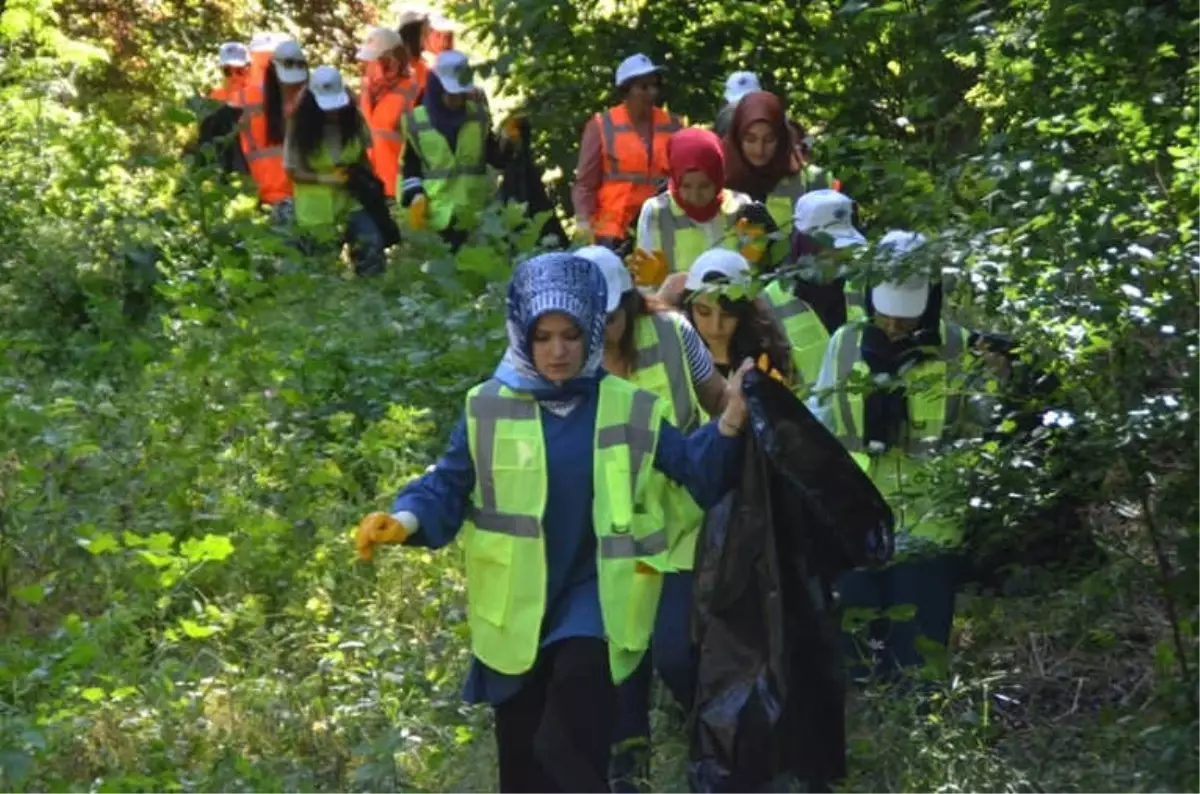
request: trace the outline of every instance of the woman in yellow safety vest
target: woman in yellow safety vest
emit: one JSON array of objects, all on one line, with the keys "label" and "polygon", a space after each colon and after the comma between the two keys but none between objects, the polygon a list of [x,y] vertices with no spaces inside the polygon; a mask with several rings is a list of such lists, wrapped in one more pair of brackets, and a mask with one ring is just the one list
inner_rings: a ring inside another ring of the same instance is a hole
[{"label": "woman in yellow safety vest", "polygon": [[[897,270],[895,276],[871,289],[865,318],[842,325],[832,336],[809,407],[839,439],[888,500],[897,520],[897,561],[883,570],[850,572],[838,582],[843,608],[868,612],[852,622],[868,630],[869,642],[857,631],[847,632],[843,644],[858,680],[874,675],[893,679],[904,669],[923,664],[922,638],[944,649],[950,641],[961,527],[922,495],[921,474],[926,458],[941,445],[962,436],[963,430],[981,419],[987,402],[967,395],[973,371],[966,329],[941,318],[941,286],[921,273],[904,275],[902,261],[925,242],[921,234],[893,231],[878,243]],[[915,609],[911,619],[900,620],[895,613],[907,606]],[[873,385],[864,393],[861,383]]]},{"label": "woman in yellow safety vest", "polygon": [[509,287],[507,317],[509,348],[493,377],[467,392],[465,412],[435,468],[403,489],[388,513],[373,513],[363,520],[356,535],[360,554],[369,558],[375,543],[404,543],[438,549],[463,531],[466,563],[468,620],[474,657],[464,697],[494,706],[501,791],[606,791],[617,687],[637,668],[649,645],[673,528],[665,520],[664,495],[668,482],[683,483],[699,504],[710,505],[737,482],[747,410],[740,388],[745,367],[733,377],[723,415],[686,437],[670,423],[666,402],[602,369],[607,301],[605,279],[595,263],[565,252],[535,256],[516,267]]},{"label": "woman in yellow safety vest", "polygon": [[817,190],[805,194],[797,200],[794,212],[790,266],[773,277],[763,293],[776,320],[783,329],[791,346],[797,393],[806,394],[816,380],[831,334],[848,321],[862,317],[862,289],[844,276],[852,255],[852,249],[866,244],[866,240],[853,224],[854,208],[852,199],[836,190]]},{"label": "woman in yellow safety vest", "polygon": [[[714,371],[712,360],[703,341],[683,316],[653,296],[645,296],[635,287],[627,267],[611,249],[601,246],[589,246],[574,253],[598,264],[609,288],[603,366],[608,373],[622,377],[662,398],[668,407],[668,419],[674,426],[688,432],[723,409],[727,381]],[[670,488],[666,508],[677,537],[666,557],[673,572],[666,574],[653,635],[652,651],[635,674],[620,687],[618,698],[618,722],[615,737],[614,786],[620,788],[620,780],[645,776],[650,736],[649,714],[652,668],[656,669],[676,699],[687,709],[694,688],[695,662],[688,633],[695,542],[704,513],[682,487]]]},{"label": "woman in yellow safety vest", "polygon": [[400,188],[401,205],[408,208],[408,226],[416,230],[429,228],[437,232],[454,250],[462,245],[495,195],[495,179],[487,167],[503,168],[508,158],[513,136],[519,134],[509,125],[503,140],[492,131],[488,110],[475,86],[466,55],[453,49],[438,53],[433,71],[429,73],[422,103],[402,117],[402,133],[405,139]]},{"label": "woman in yellow safety vest", "polygon": [[747,259],[740,253],[723,249],[713,249],[701,255],[690,269],[679,302],[711,353],[715,367],[723,374],[730,372],[735,363],[749,358],[757,362],[763,355],[785,383],[793,383],[794,376],[790,346],[764,303],[752,295],[752,268]]},{"label": "woman in yellow safety vest", "polygon": [[666,145],[670,178],[668,191],[653,197],[643,204],[637,228],[635,259],[639,283],[657,287],[672,273],[685,273],[700,254],[713,247],[739,248],[740,240],[735,225],[740,213],[751,201],[747,196],[725,187],[725,165],[720,139],[710,131],[698,128],[689,128],[674,134]]},{"label": "woman in yellow safety vest", "polygon": [[366,125],[345,87],[338,71],[333,66],[320,66],[312,72],[308,87],[287,126],[284,148],[284,167],[293,184],[295,220],[302,233],[321,242],[335,241],[350,244],[356,271],[360,274],[374,273],[383,270],[384,238],[379,228],[350,192],[347,183],[352,169],[371,171],[368,153],[370,138]]}]

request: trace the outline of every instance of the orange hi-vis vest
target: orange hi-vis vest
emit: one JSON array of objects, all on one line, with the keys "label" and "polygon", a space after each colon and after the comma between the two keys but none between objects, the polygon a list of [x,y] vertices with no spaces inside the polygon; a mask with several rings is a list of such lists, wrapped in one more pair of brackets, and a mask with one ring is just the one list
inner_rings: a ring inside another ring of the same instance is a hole
[{"label": "orange hi-vis vest", "polygon": [[653,134],[649,153],[642,137],[634,126],[624,105],[620,105],[593,117],[601,129],[603,158],[603,180],[598,193],[595,214],[592,219],[592,229],[595,236],[622,239],[628,235],[628,229],[637,217],[644,202],[656,194],[658,182],[669,174],[666,150],[669,137],[681,127],[678,117],[660,108],[653,109]]},{"label": "orange hi-vis vest", "polygon": [[394,198],[397,194],[397,184],[400,173],[400,164],[404,146],[404,139],[400,129],[402,115],[413,109],[420,94],[420,87],[415,76],[409,75],[393,86],[364,99],[363,105],[364,115],[372,136],[372,147],[369,155],[375,174],[383,183],[386,196]]},{"label": "orange hi-vis vest", "polygon": [[[251,176],[257,185],[259,198],[264,204],[273,205],[293,196],[293,187],[284,167],[282,143],[270,146],[267,141],[268,126],[262,87],[243,89],[242,94],[245,98],[241,123],[241,146]],[[291,108],[285,108],[285,114],[290,115]]]}]

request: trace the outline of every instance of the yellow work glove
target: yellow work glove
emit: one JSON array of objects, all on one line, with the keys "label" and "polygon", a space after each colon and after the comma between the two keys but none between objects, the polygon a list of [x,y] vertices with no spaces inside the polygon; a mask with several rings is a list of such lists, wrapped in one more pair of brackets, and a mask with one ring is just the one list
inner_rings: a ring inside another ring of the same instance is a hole
[{"label": "yellow work glove", "polygon": [[765,353],[760,355],[757,361],[757,368],[762,372],[766,374],[773,379],[781,383],[785,383],[784,377],[778,370],[771,366],[769,358]]},{"label": "yellow work glove", "polygon": [[408,225],[411,229],[418,231],[424,230],[427,226],[428,220],[428,201],[426,196],[422,194],[415,197],[409,206],[407,215]]},{"label": "yellow work glove", "polygon": [[746,218],[741,218],[736,222],[735,229],[742,243],[739,252],[749,263],[756,264],[760,261],[767,251],[770,242],[767,237],[766,230],[760,225],[752,223]]},{"label": "yellow work glove", "polygon": [[368,561],[372,559],[375,545],[403,543],[411,533],[410,529],[394,516],[384,512],[373,512],[364,517],[357,528],[355,542],[359,560]]},{"label": "yellow work glove", "polygon": [[637,285],[648,287],[658,287],[663,284],[669,274],[670,268],[663,251],[657,250],[651,253],[639,248],[627,257],[626,263]]}]

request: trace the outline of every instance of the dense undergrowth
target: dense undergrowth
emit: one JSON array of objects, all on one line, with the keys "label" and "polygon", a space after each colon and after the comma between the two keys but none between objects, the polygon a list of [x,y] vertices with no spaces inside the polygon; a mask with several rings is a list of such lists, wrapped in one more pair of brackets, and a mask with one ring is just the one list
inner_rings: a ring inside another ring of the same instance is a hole
[{"label": "dense undergrowth", "polygon": [[[138,125],[113,110],[125,82],[95,105],[70,90],[112,67],[103,51],[63,35],[46,4],[9,2],[0,31],[5,58],[0,77],[5,124],[0,130],[0,788],[7,790],[486,790],[495,786],[487,712],[461,705],[457,692],[467,658],[459,553],[384,552],[371,567],[353,563],[348,530],[432,461],[467,388],[491,370],[503,345],[501,301],[512,215],[491,217],[494,240],[452,263],[415,244],[398,249],[384,278],[357,281],[337,259],[302,259],[273,235],[245,193],[183,166],[173,154],[191,119],[171,101],[135,101]],[[1123,82],[1104,108],[1079,99],[1124,63],[1125,52],[1044,72],[1063,111],[1036,111],[1014,48],[1028,45],[1012,20],[1005,40],[986,52],[976,94],[993,133],[933,171],[917,155],[926,142],[895,143],[878,134],[830,134],[824,146],[869,200],[867,216],[941,232],[944,255],[963,275],[955,311],[1026,340],[1026,359],[1064,379],[1062,410],[1046,421],[1058,468],[1030,466],[1021,447],[974,446],[970,483],[946,483],[946,496],[1012,530],[1055,488],[1086,500],[1088,523],[1109,554],[1100,570],[1005,597],[979,592],[962,598],[948,686],[929,712],[872,690],[851,697],[851,790],[1196,790],[1196,767],[1196,67],[1141,42],[1144,102]],[[682,791],[685,747],[670,708],[657,712],[656,787]],[[1107,10],[1099,5],[1080,32],[1102,42]]]}]

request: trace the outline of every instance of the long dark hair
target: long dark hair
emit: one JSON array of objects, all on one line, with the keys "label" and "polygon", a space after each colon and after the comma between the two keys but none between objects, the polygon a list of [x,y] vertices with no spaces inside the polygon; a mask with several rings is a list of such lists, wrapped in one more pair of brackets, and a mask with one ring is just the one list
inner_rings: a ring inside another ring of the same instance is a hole
[{"label": "long dark hair", "polygon": [[[738,323],[729,345],[729,365],[734,368],[747,357],[756,360],[765,352],[771,365],[790,383],[794,382],[795,376],[791,355],[791,346],[772,316],[761,304],[750,298],[734,299],[721,294],[717,300],[722,310],[737,317]],[[695,298],[706,293],[689,290],[683,292],[680,299],[689,321],[695,324],[693,313],[693,302]],[[727,280],[718,274],[711,274],[706,283],[720,283]]]},{"label": "long dark hair", "polygon": [[284,111],[283,88],[273,61],[268,64],[264,74],[263,89],[264,102],[267,125],[267,145],[277,146],[283,143],[286,130],[286,120]]},{"label": "long dark hair", "polygon": [[[326,112],[321,110],[311,92],[306,90],[300,101],[292,119],[292,133],[299,151],[306,162],[315,153],[322,143]],[[364,123],[358,110],[356,98],[351,96],[348,104],[336,112],[338,127],[344,146],[354,139],[363,137],[365,133]]]},{"label": "long dark hair", "polygon": [[418,21],[409,23],[397,29],[403,45],[410,59],[415,59],[420,57],[423,47],[423,37],[425,26],[425,21]]},{"label": "long dark hair", "polygon": [[628,363],[632,369],[636,363],[636,322],[640,317],[671,310],[669,305],[654,295],[644,295],[639,289],[633,289],[623,294],[618,310],[624,310],[626,318],[626,324],[622,335],[617,345],[618,353],[622,361]]}]

